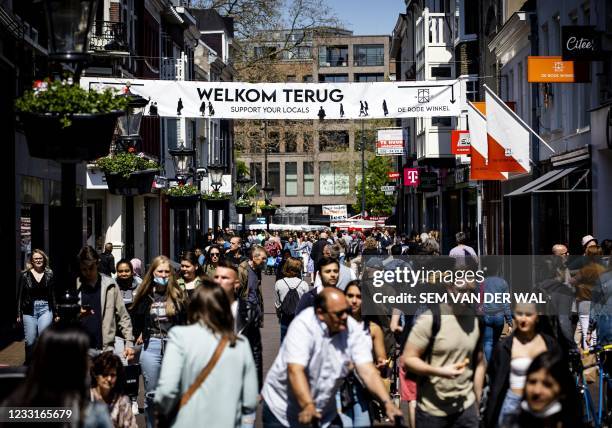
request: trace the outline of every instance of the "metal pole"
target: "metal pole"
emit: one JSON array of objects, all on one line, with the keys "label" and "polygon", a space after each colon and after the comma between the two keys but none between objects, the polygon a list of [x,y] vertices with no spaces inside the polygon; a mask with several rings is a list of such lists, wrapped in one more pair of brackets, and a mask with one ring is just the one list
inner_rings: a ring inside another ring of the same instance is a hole
[{"label": "metal pole", "polygon": [[365,191],[365,183],[366,185],[365,176],[365,154],[364,123],[364,119],[361,122],[361,213],[362,219],[365,219],[366,204]]}]

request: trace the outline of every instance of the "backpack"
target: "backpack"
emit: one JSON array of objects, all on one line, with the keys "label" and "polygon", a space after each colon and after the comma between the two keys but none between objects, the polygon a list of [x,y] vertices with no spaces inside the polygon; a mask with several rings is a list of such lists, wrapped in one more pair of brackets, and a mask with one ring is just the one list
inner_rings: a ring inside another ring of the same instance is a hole
[{"label": "backpack", "polygon": [[280,306],[279,311],[281,321],[285,324],[287,324],[295,317],[295,313],[300,299],[300,296],[297,289],[301,283],[299,283],[292,289],[284,278],[283,280],[288,287],[288,291]]},{"label": "backpack", "polygon": [[349,258],[353,258],[358,256],[359,254],[359,247],[360,242],[356,239],[354,239],[350,244],[347,255]]}]

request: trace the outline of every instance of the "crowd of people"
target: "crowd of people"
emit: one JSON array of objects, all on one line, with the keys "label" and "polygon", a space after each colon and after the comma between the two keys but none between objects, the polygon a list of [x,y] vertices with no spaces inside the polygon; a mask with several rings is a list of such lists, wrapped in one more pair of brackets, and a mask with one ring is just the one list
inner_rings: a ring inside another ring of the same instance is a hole
[{"label": "crowd of people", "polygon": [[[147,427],[162,426],[254,427],[258,407],[265,427],[321,426],[362,427],[384,422],[415,427],[575,427],[583,424],[579,393],[567,358],[599,343],[612,343],[612,299],[611,240],[598,241],[590,235],[582,238],[583,256],[571,257],[565,244],[553,245],[551,273],[538,287],[565,291],[554,295],[568,312],[545,316],[535,304],[498,302],[477,306],[461,302],[422,306],[414,313],[395,308],[391,313],[367,314],[361,307],[373,268],[391,270],[408,264],[401,256],[441,256],[442,248],[438,231],[398,237],[391,228],[368,231],[274,232],[252,231],[243,238],[227,228],[192,251],[185,251],[176,262],[161,254],[144,266],[139,259],[115,261],[109,244],[101,254],[88,245],[77,254],[78,276],[72,290],[57,290],[46,253],[34,249],[18,283],[17,320],[23,325],[28,375],[24,384],[4,403],[8,406],[60,406],[73,408],[81,426],[135,427],[138,408],[138,377],[141,372],[144,383],[144,414]],[[504,278],[470,246],[467,234],[458,232],[449,254],[454,272],[487,263],[487,276],[481,284],[444,284],[448,293],[506,293],[511,289]],[[264,304],[275,310],[280,327],[280,349],[264,378],[262,336]],[[264,302],[261,275],[274,276],[273,301]],[[74,319],[61,310],[69,294],[79,308]]]}]

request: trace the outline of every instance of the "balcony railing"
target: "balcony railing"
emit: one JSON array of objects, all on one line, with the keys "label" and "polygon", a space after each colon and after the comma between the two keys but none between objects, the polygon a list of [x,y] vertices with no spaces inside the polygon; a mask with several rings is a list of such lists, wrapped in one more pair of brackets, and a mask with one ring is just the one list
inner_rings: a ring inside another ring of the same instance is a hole
[{"label": "balcony railing", "polygon": [[426,8],[423,15],[416,20],[416,53],[427,46],[452,46],[452,32],[450,26],[450,14],[440,13],[429,13]]},{"label": "balcony railing", "polygon": [[163,80],[185,80],[185,62],[184,54],[181,54],[181,58],[170,58],[168,57],[162,58],[161,63],[160,78]]},{"label": "balcony railing", "polygon": [[129,46],[127,40],[127,32],[125,23],[104,21],[94,21],[89,39],[89,50],[95,53],[103,53],[125,55],[129,55]]},{"label": "balcony railing", "polygon": [[348,64],[348,55],[344,56],[329,55],[325,57],[320,58],[319,63],[319,67],[346,67]]}]

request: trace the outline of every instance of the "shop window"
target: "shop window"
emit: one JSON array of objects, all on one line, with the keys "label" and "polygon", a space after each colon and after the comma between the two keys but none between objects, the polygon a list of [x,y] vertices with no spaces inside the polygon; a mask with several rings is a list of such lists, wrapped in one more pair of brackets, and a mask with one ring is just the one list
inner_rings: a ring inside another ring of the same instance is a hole
[{"label": "shop window", "polygon": [[285,196],[297,196],[297,162],[286,162],[285,165]]},{"label": "shop window", "polygon": [[314,196],[314,162],[303,162],[303,192],[304,196]]}]

